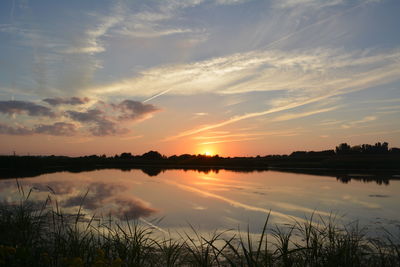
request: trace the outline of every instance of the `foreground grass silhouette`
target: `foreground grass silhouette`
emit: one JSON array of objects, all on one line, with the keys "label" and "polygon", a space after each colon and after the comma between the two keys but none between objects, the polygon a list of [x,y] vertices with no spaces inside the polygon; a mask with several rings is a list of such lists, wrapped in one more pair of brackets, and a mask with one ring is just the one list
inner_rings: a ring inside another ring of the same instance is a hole
[{"label": "foreground grass silhouette", "polygon": [[324,219],[315,214],[303,221],[295,221],[290,225],[268,227],[269,214],[260,235],[256,238],[252,237],[249,229],[243,234],[231,231],[214,232],[210,237],[201,236],[193,227],[191,233],[182,233],[180,239],[174,239],[169,235],[160,236],[154,227],[143,225],[137,220],[122,222],[112,218],[97,219],[94,217],[88,218],[82,214],[81,208],[73,215],[63,213],[57,202],[49,198],[39,205],[29,200],[31,191],[26,195],[18,184],[22,197],[18,204],[2,204],[0,211],[0,266],[163,266],[400,266],[400,245],[398,237],[384,230],[380,239],[369,239],[363,229],[359,229],[356,223],[346,225],[338,223],[335,216]]}]

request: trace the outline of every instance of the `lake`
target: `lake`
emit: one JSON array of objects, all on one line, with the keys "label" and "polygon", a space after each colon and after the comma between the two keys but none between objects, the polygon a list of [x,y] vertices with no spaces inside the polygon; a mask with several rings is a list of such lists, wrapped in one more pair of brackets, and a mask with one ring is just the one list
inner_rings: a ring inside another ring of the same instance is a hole
[{"label": "lake", "polygon": [[[236,229],[246,230],[250,226],[250,232],[256,234],[261,231],[267,215],[271,209],[270,225],[298,222],[314,213],[325,219],[333,215],[347,223],[356,220],[362,225],[374,229],[382,226],[392,230],[400,227],[400,180],[396,179],[387,181],[367,180],[362,176],[352,175],[353,179],[274,171],[239,172],[224,170],[205,172],[190,170],[168,170],[159,172],[136,170],[124,171],[116,169],[100,170],[76,173],[64,172],[40,175],[36,177],[17,180],[23,187],[26,195],[33,188],[29,198],[33,201],[45,200],[49,196],[58,202],[65,212],[76,212],[82,201],[83,196],[88,192],[83,202],[83,213],[106,217],[111,215],[122,220],[129,219],[139,219],[144,223],[157,226],[158,231],[180,232],[188,228],[189,224],[203,232],[210,233],[215,230]],[[5,202],[16,202],[20,197],[15,179],[0,180],[0,201]]]}]

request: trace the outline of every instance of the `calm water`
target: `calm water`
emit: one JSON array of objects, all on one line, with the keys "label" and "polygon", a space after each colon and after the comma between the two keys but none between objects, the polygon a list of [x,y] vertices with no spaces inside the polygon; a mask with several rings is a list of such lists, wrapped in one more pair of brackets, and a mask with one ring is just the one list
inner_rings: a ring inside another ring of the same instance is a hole
[{"label": "calm water", "polygon": [[[383,226],[391,228],[400,227],[400,180],[392,180],[387,184],[354,180],[344,183],[334,177],[309,175],[270,171],[243,173],[221,170],[217,173],[213,172],[205,173],[194,171],[170,170],[163,172],[156,176],[150,176],[139,170],[124,171],[118,170],[101,170],[97,171],[74,173],[63,172],[43,175],[19,180],[27,193],[30,188],[35,188],[30,198],[35,201],[45,199],[49,194],[60,203],[66,213],[76,211],[82,200],[82,196],[89,190],[83,205],[84,213],[108,216],[110,213],[121,219],[130,218],[140,218],[144,223],[162,219],[156,223],[160,230],[178,231],[188,227],[189,223],[204,232],[211,232],[217,229],[225,229],[229,228],[246,230],[248,224],[253,233],[260,231],[268,212],[272,210],[271,224],[280,224],[309,217],[314,211],[323,217],[327,217],[332,213],[345,216],[345,221],[358,220],[361,224],[376,227]],[[0,180],[0,201],[14,202],[20,198],[15,180]]]}]

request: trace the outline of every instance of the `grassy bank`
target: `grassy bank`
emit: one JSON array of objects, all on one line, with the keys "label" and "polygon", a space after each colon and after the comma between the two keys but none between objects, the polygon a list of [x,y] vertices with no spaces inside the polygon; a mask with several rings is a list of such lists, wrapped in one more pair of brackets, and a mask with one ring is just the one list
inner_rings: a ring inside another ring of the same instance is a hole
[{"label": "grassy bank", "polygon": [[49,197],[45,202],[38,204],[29,200],[30,192],[26,193],[21,190],[22,200],[13,204],[2,204],[0,208],[0,266],[170,266],[400,266],[400,252],[399,237],[382,229],[381,238],[375,239],[369,238],[366,232],[358,227],[356,223],[345,225],[338,222],[334,216],[324,219],[316,215],[301,222],[294,221],[291,225],[275,226],[269,225],[267,216],[264,227],[256,238],[251,235],[249,229],[242,234],[232,230],[216,232],[206,237],[200,235],[193,227],[190,233],[180,233],[180,238],[174,239],[167,235],[162,235],[153,227],[141,224],[138,220],[122,222],[112,218],[98,218],[85,216],[80,209],[77,213],[72,215],[63,213],[57,202]]}]

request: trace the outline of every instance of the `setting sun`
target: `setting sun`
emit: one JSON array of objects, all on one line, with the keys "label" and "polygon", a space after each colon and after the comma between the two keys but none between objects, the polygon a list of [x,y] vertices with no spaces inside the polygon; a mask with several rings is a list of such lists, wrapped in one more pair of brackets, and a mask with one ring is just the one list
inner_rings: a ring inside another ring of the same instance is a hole
[{"label": "setting sun", "polygon": [[215,149],[208,147],[206,148],[200,149],[198,153],[202,155],[209,156],[213,156],[217,154],[217,152],[215,152]]}]

